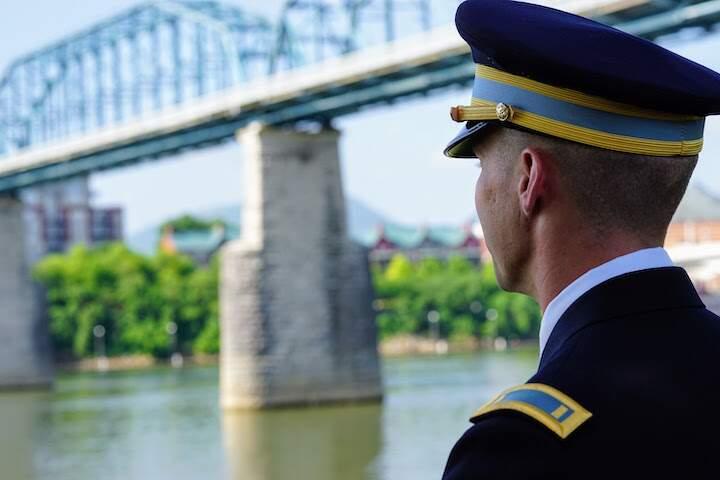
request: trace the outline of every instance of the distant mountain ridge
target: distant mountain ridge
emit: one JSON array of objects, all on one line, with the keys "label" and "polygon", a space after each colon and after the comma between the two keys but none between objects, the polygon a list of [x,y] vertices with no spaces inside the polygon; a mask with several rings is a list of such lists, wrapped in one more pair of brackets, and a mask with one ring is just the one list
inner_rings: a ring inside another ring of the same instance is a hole
[{"label": "distant mountain ridge", "polygon": [[715,195],[704,186],[700,184],[691,184],[688,188],[673,218],[673,222],[716,221],[720,220],[720,198]]},{"label": "distant mountain ridge", "polygon": [[[377,225],[392,222],[379,212],[358,200],[349,198],[346,203],[346,210],[348,231],[351,238],[361,238],[374,229]],[[151,254],[155,251],[159,238],[160,223],[128,236],[127,241],[130,248],[140,253]],[[220,219],[229,224],[241,225],[242,208],[240,204],[235,204],[204,210],[184,212],[202,219]],[[177,216],[184,214],[180,212]]]}]

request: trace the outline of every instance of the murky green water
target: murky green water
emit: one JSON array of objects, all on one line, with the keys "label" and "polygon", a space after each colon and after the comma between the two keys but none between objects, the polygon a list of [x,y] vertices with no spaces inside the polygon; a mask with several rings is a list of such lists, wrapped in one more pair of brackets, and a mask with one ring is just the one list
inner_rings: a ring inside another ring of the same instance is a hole
[{"label": "murky green water", "polygon": [[467,419],[474,409],[503,388],[524,381],[534,370],[538,359],[536,350],[455,356],[394,359],[384,361],[385,400],[382,405],[364,405],[225,414],[218,409],[218,375],[215,367],[202,367],[101,374],[75,374],[59,377],[53,393],[0,393],[0,479],[50,479],[54,480],[117,479],[351,480],[439,479],[451,446],[468,425]]}]

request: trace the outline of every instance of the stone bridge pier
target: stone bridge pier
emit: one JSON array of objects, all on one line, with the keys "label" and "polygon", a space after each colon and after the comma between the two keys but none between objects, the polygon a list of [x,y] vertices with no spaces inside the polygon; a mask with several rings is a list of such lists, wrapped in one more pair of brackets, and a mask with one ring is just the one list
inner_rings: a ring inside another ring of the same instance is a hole
[{"label": "stone bridge pier", "polygon": [[382,394],[372,300],[373,295],[365,249],[352,243],[346,235],[344,198],[342,188],[338,148],[339,132],[329,129],[314,133],[302,133],[253,124],[237,134],[245,150],[245,199],[243,205],[243,232],[241,238],[226,245],[221,255],[220,302],[221,330],[221,405],[227,409],[259,408],[284,405],[380,399]]},{"label": "stone bridge pier", "polygon": [[14,195],[1,195],[0,200],[0,389],[50,386],[52,379],[51,357],[47,322],[44,316],[44,302],[40,287],[32,281],[30,270],[30,255],[26,250],[28,243],[25,236],[24,208],[21,199]]}]

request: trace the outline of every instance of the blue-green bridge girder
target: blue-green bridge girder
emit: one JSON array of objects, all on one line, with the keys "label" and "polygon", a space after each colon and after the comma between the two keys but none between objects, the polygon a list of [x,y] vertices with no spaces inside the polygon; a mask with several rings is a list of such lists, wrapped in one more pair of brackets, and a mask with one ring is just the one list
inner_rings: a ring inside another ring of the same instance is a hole
[{"label": "blue-green bridge girder", "polygon": [[[457,2],[450,0],[350,0],[330,3],[324,0],[287,0],[275,21],[217,1],[183,1],[170,0],[146,3],[13,61],[0,78],[0,191],[12,190],[37,183],[131,163],[231,139],[236,129],[254,120],[279,125],[308,121],[325,123],[371,105],[387,103],[472,81],[473,69],[467,50],[452,50],[438,58],[336,85],[328,84],[321,90],[298,90],[295,95],[270,102],[259,102],[250,108],[183,127],[84,153],[62,162],[42,164],[15,170],[2,170],[3,163],[28,152],[100,132],[189,106],[199,101],[243,88],[287,73],[344,56],[361,54],[374,44],[402,41],[404,37],[433,29],[438,23],[438,8],[451,12]],[[587,13],[632,32],[652,39],[690,26],[710,30],[720,19],[720,0],[652,0],[630,3],[629,7]]]}]

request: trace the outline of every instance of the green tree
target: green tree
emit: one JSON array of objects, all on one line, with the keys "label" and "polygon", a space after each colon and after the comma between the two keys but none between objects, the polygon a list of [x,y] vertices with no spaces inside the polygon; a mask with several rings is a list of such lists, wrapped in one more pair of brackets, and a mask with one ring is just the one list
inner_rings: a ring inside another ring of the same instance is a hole
[{"label": "green tree", "polygon": [[393,257],[385,269],[374,267],[373,274],[377,296],[382,307],[377,317],[378,327],[382,339],[401,333],[426,335],[429,329],[428,313],[432,311],[437,311],[439,316],[438,325],[440,334],[445,337],[459,339],[475,336],[482,337],[530,338],[536,335],[539,327],[540,313],[533,300],[527,297],[502,291],[497,284],[491,263],[475,266],[463,257],[453,256],[445,262],[432,258],[427,258],[413,265],[405,256],[398,255]]},{"label": "green tree", "polygon": [[225,225],[224,221],[220,219],[208,220],[201,219],[190,215],[183,215],[177,218],[172,219],[162,224],[160,228],[161,232],[168,227],[172,227],[175,232],[180,232],[198,230],[208,230],[217,225]]},{"label": "green tree", "polygon": [[382,278],[380,280],[385,280],[388,282],[402,282],[411,279],[414,273],[414,269],[413,265],[407,257],[401,254],[398,254],[393,256],[386,269],[382,274]]},{"label": "green tree", "polygon": [[192,351],[196,353],[213,354],[219,353],[220,345],[219,310],[218,301],[219,255],[214,255],[207,269],[200,269],[196,271],[190,283],[193,292],[188,296],[186,306],[188,317],[195,319],[194,324],[199,326],[192,345]]},{"label": "green tree", "polygon": [[97,324],[105,327],[107,351],[110,355],[141,353],[162,357],[168,355],[172,347],[168,326],[173,322],[177,327],[177,347],[182,351],[188,352],[194,349],[197,338],[204,333],[204,345],[210,345],[213,329],[207,324],[217,323],[217,261],[212,262],[210,268],[198,268],[185,256],[160,253],[153,257],[145,257],[131,251],[121,243],[114,243],[91,249],[79,245],[66,254],[48,256],[37,265],[34,271],[36,278],[46,287],[51,336],[56,352],[81,358],[94,353],[93,329]]}]

